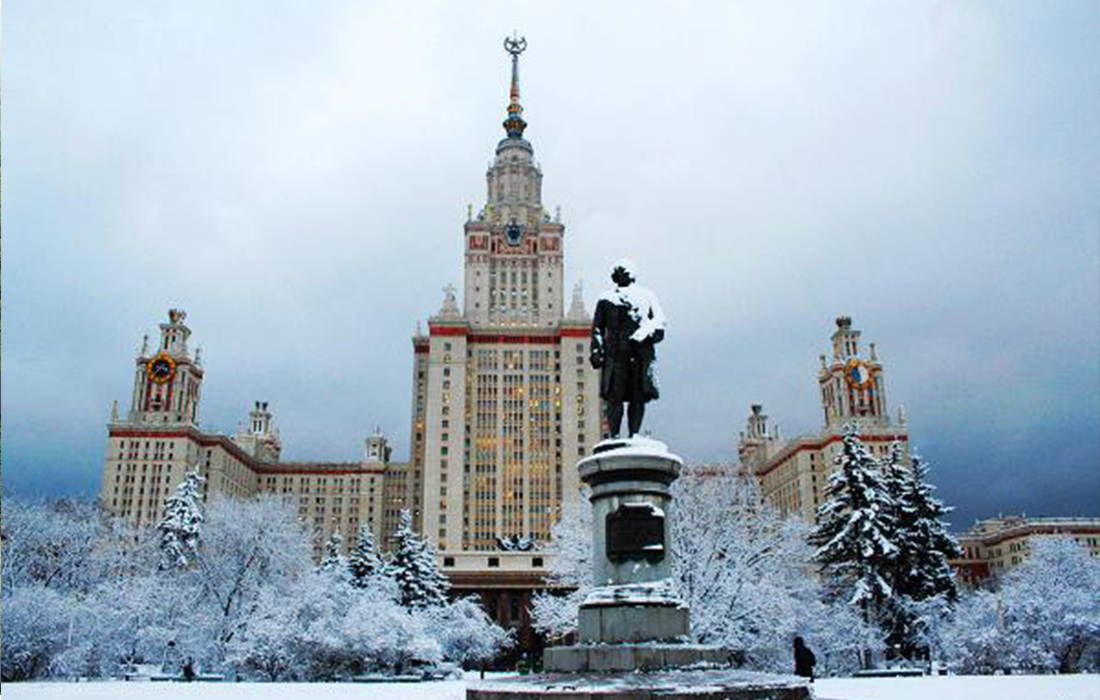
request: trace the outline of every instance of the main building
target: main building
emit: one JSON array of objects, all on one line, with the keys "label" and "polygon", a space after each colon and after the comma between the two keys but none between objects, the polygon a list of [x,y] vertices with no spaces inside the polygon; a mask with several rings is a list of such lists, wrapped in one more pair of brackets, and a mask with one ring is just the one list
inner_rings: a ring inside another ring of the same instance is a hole
[{"label": "main building", "polygon": [[314,527],[316,553],[335,530],[351,545],[361,524],[369,524],[377,541],[387,547],[401,510],[410,509],[416,529],[437,546],[439,563],[460,592],[477,592],[496,621],[517,630],[526,649],[533,643],[528,614],[530,593],[540,585],[547,561],[536,543],[548,540],[562,502],[580,494],[575,464],[600,439],[601,422],[597,372],[588,364],[591,321],[577,285],[566,309],[564,290],[565,225],[542,204],[542,174],[528,140],[520,101],[519,58],[526,44],[521,40],[507,40],[512,71],[504,133],[486,175],[487,199],[476,215],[471,210],[463,227],[465,281],[461,306],[455,289],[448,285],[441,309],[428,320],[428,333],[413,336],[411,451],[409,462],[392,462],[386,437],[377,433],[366,438],[363,459],[354,462],[282,461],[280,438],[267,402],[256,402],[243,428],[232,436],[199,430],[198,414],[204,371],[200,353],[191,351],[185,312],[171,310],[154,348],[146,341],[137,356],[130,409],[124,416],[112,409],[100,500],[110,511],[142,526],[158,522],[164,501],[190,469],[197,468],[205,478],[205,492],[244,497],[265,492],[282,494],[296,503],[300,517]]}]

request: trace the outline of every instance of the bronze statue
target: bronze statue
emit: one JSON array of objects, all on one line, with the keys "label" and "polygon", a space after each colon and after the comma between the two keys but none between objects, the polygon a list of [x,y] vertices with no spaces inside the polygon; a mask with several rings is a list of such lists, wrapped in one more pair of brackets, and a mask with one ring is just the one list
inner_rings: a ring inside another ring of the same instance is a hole
[{"label": "bronze statue", "polygon": [[624,403],[629,403],[628,416],[629,437],[633,437],[641,431],[646,402],[660,398],[654,372],[655,345],[664,338],[665,318],[654,293],[636,283],[635,269],[632,263],[624,260],[616,263],[610,276],[616,287],[602,293],[593,316],[591,362],[593,367],[601,370],[600,394],[605,403],[609,437],[618,437],[621,429]]}]

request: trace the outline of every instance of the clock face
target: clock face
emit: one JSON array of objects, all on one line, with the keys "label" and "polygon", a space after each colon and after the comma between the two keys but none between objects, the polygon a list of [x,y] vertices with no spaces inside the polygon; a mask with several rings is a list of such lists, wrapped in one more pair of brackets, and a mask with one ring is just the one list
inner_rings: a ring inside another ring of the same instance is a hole
[{"label": "clock face", "polygon": [[849,383],[859,388],[865,388],[871,384],[873,377],[869,367],[861,361],[852,359],[848,364],[846,371],[846,378]]},{"label": "clock face", "polygon": [[505,232],[509,245],[518,245],[523,234],[523,229],[517,222],[513,221],[507,225]]},{"label": "clock face", "polygon": [[161,384],[167,383],[174,377],[176,370],[176,363],[171,357],[163,353],[161,353],[149,361],[147,367],[147,371],[150,378],[154,383]]}]

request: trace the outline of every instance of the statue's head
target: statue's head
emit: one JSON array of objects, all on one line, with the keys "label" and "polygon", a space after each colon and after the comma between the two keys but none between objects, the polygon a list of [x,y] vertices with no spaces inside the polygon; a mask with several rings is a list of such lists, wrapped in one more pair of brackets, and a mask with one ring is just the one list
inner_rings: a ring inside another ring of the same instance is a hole
[{"label": "statue's head", "polygon": [[633,262],[628,259],[621,259],[614,264],[611,276],[612,281],[619,287],[625,287],[636,281],[636,268]]}]

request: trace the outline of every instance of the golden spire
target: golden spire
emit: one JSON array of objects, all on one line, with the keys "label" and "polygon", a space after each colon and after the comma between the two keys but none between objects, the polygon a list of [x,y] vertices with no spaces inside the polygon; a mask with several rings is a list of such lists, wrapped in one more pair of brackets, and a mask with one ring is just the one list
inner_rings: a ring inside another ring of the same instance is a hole
[{"label": "golden spire", "polygon": [[514,34],[513,37],[504,39],[504,47],[507,53],[511,55],[512,61],[512,70],[510,92],[510,98],[508,108],[508,116],[503,125],[509,138],[522,138],[523,132],[526,127],[526,123],[521,116],[523,111],[520,101],[519,75],[518,62],[519,56],[526,49],[527,43],[525,39]]}]

